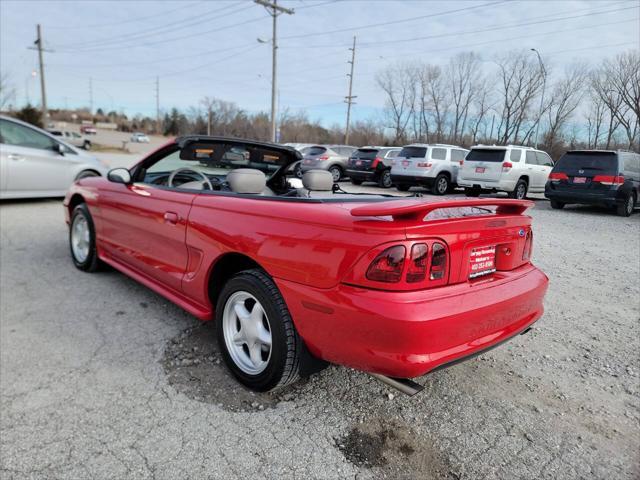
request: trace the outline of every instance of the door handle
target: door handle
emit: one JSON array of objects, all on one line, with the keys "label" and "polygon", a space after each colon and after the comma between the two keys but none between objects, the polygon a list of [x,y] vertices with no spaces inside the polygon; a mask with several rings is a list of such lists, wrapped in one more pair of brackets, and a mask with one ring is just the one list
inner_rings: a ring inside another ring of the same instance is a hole
[{"label": "door handle", "polygon": [[15,154],[9,154],[8,157],[8,159],[15,161],[21,161],[25,159],[25,157],[21,155]]},{"label": "door handle", "polygon": [[177,213],[171,212],[166,212],[164,215],[165,224],[166,223],[173,225],[176,225],[180,219],[179,215]]}]

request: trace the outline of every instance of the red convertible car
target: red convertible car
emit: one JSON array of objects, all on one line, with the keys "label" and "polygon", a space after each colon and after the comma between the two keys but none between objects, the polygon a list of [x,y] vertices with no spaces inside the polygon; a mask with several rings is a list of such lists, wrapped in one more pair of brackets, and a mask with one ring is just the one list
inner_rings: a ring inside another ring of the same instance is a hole
[{"label": "red convertible car", "polygon": [[343,193],[326,171],[307,171],[297,189],[291,167],[301,156],[292,148],[268,143],[216,137],[186,136],[167,143],[130,169],[112,169],[107,176],[81,179],[72,186],[64,201],[72,260],[79,269],[92,273],[105,263],[161,294],[200,319],[215,321],[219,345],[228,368],[243,385],[261,392],[286,385],[330,362],[362,370],[410,394],[421,388],[410,379],[484,351],[527,330],[541,316],[548,278],[530,262],[533,237],[530,217],[524,214],[532,202],[506,199],[473,199],[426,201],[422,198]]}]

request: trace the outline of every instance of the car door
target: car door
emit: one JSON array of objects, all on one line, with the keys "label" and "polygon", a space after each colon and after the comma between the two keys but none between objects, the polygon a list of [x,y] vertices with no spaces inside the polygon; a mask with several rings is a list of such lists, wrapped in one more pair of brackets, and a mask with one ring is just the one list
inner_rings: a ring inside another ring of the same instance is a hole
[{"label": "car door", "polygon": [[543,152],[539,151],[535,153],[536,155],[538,163],[539,172],[540,188],[544,189],[549,176],[553,168],[554,164],[550,156]]},{"label": "car door", "polygon": [[544,184],[541,185],[541,169],[539,168],[538,159],[535,151],[531,150],[526,151],[525,161],[526,173],[529,178],[529,190],[538,190],[544,187]]},{"label": "car door", "polygon": [[74,168],[77,162],[72,155],[65,155],[56,150],[58,142],[50,136],[33,127],[5,119],[0,119],[0,135],[3,141],[2,148],[3,162],[5,166],[6,183],[5,188],[7,194],[22,192],[36,194],[62,194],[73,182]]},{"label": "car door", "polygon": [[[173,189],[157,185],[144,181],[140,181],[127,185],[110,182],[100,191],[99,206],[100,227],[98,236],[101,240],[101,246],[107,255],[170,289],[180,292],[182,279],[187,265],[188,253],[185,241],[187,221],[192,202],[197,194],[196,191]],[[177,151],[159,160],[150,170],[157,168],[171,171],[182,166]]]}]

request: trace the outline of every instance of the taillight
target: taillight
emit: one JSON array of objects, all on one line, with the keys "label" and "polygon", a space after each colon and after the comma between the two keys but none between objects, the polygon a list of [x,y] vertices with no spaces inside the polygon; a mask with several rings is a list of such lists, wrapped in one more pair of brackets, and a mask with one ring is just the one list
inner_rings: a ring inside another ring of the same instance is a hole
[{"label": "taillight", "polygon": [[525,245],[523,251],[522,260],[526,261],[530,260],[532,252],[533,232],[529,230],[526,237]]},{"label": "taillight", "polygon": [[319,157],[318,156],[318,160],[328,160],[329,158],[329,156],[327,155],[323,155]]},{"label": "taillight", "polygon": [[463,166],[464,162],[464,160],[460,160],[459,164],[460,162],[460,166]]},{"label": "taillight", "polygon": [[370,265],[366,273],[366,278],[370,280],[382,282],[393,283],[399,282],[402,274],[406,250],[404,246],[397,245],[386,249],[377,256]]},{"label": "taillight", "polygon": [[426,277],[428,246],[425,244],[419,243],[421,244],[414,244],[411,249],[411,256],[409,265],[407,270],[406,279],[407,283],[414,283],[423,281]]},{"label": "taillight", "polygon": [[383,160],[377,156],[373,161],[371,165],[371,168],[376,168],[378,164]]},{"label": "taillight", "polygon": [[504,162],[502,165],[502,171],[505,172],[509,172],[513,165],[511,162]]},{"label": "taillight", "polygon": [[432,163],[428,162],[419,162],[415,165],[418,167],[424,168],[428,168],[432,167]]},{"label": "taillight", "polygon": [[568,177],[566,173],[557,172],[553,172],[549,175],[548,179],[553,182],[558,182],[562,180],[568,180]]},{"label": "taillight", "polygon": [[604,185],[623,185],[625,180],[623,175],[610,176],[608,175],[597,175],[593,177],[592,181],[600,183]]},{"label": "taillight", "polygon": [[445,247],[442,244],[435,242],[432,247],[432,255],[430,273],[430,280],[439,280],[444,278],[446,272],[447,264],[447,256]]}]

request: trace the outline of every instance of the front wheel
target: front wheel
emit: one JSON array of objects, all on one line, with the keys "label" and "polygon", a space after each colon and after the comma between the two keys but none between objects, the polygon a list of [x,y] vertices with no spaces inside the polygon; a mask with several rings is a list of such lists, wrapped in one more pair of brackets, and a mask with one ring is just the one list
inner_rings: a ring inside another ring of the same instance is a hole
[{"label": "front wheel", "polygon": [[231,278],[222,290],[216,305],[216,318],[217,340],[225,362],[232,374],[245,386],[256,391],[267,391],[293,383],[298,379],[302,366],[304,345],[296,331],[286,304],[274,282],[261,270],[253,269],[241,272]]},{"label": "front wheel", "polygon": [[79,269],[88,272],[94,272],[100,269],[101,263],[98,258],[96,249],[95,230],[92,217],[86,204],[83,203],[76,206],[72,213],[69,234],[70,251],[74,265]]},{"label": "front wheel", "polygon": [[439,174],[436,178],[433,186],[431,190],[433,194],[442,196],[442,195],[446,194],[450,187],[450,183],[448,177],[443,174]]},{"label": "front wheel", "polygon": [[550,204],[552,209],[563,209],[566,203],[555,200],[550,200]]},{"label": "front wheel", "polygon": [[524,199],[526,198],[527,190],[527,186],[528,188],[527,182],[521,179],[516,183],[515,189],[507,195],[511,198],[518,199]]},{"label": "front wheel", "polygon": [[333,182],[335,183],[339,182],[340,179],[342,175],[342,172],[339,166],[332,166],[329,170],[333,178]]},{"label": "front wheel", "polygon": [[634,207],[635,203],[635,193],[630,193],[626,198],[623,204],[617,205],[617,215],[625,217],[630,217],[633,212]]},{"label": "front wheel", "polygon": [[390,188],[392,185],[390,170],[386,170],[382,171],[378,180],[378,186],[382,187],[383,188]]}]

